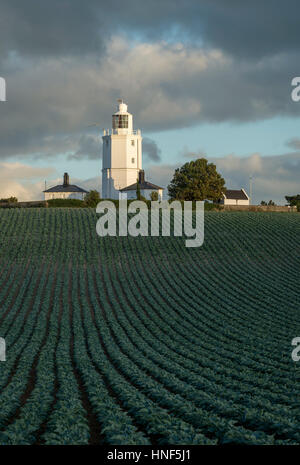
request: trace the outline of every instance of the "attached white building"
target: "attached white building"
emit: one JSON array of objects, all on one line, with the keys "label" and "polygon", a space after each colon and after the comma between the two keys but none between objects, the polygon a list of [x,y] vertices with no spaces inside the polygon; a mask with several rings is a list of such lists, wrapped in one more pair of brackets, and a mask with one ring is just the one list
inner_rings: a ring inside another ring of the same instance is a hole
[{"label": "attached white building", "polygon": [[[151,192],[157,192],[158,196],[158,200],[161,201],[163,196],[163,188],[151,183],[146,181],[145,178],[144,170],[140,170],[138,180],[139,178],[140,192],[141,196],[145,197],[147,200],[151,200]],[[137,181],[135,183],[120,190],[120,199],[136,199]]]},{"label": "attached white building", "polygon": [[84,198],[87,193],[87,191],[81,188],[76,185],[69,184],[69,177],[68,173],[64,173],[63,181],[63,185],[57,185],[48,189],[44,191],[45,200],[56,199],[75,199],[84,200]]},{"label": "attached white building", "polygon": [[[139,174],[142,169],[142,141],[141,130],[133,130],[133,116],[127,110],[127,105],[120,99],[118,102],[118,111],[112,115],[112,129],[105,129],[103,133],[102,186],[102,198],[117,199],[126,197],[124,192],[127,192],[127,198],[134,198],[134,185],[136,185]],[[141,194],[148,198],[150,195],[149,182],[147,188],[141,188]],[[152,190],[161,190],[163,189],[153,185]],[[127,191],[123,190],[128,187]]]},{"label": "attached white building", "polygon": [[225,205],[250,205],[250,199],[244,189],[239,189],[241,190],[228,190],[223,194],[223,198],[221,199],[220,199],[219,203]]}]

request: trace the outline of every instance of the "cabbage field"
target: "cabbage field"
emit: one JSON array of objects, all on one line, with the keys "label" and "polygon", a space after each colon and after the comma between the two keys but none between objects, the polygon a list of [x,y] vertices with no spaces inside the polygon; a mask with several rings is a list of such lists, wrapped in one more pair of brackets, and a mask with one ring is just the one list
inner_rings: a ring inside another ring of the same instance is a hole
[{"label": "cabbage field", "polygon": [[300,336],[300,214],[294,213],[205,212],[205,239],[202,248],[186,248],[182,237],[98,237],[95,230],[97,215],[92,209],[42,209],[0,209],[0,336],[6,340],[6,362],[0,362],[0,444],[295,444],[300,444],[300,366],[291,357],[293,337]]}]

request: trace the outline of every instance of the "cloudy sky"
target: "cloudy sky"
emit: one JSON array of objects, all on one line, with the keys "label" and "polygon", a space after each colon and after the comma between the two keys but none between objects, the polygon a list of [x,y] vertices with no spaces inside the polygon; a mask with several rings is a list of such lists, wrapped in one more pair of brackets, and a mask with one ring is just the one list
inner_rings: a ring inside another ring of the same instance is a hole
[{"label": "cloudy sky", "polygon": [[48,187],[59,182],[64,171],[68,171],[72,182],[87,188],[101,189],[101,129],[110,127],[117,99],[123,96],[134,116],[134,125],[143,132],[143,160],[148,180],[167,187],[176,166],[203,155],[216,163],[229,188],[249,188],[249,176],[253,176],[254,202],[271,199],[284,204],[284,195],[300,193],[300,103],[291,100],[292,78],[300,75],[300,30],[299,26],[300,4],[295,0],[269,0],[265,2],[258,0],[149,0],[145,2],[134,0],[107,2],[100,0],[1,0],[0,23],[0,74],[7,83],[7,102],[0,102],[0,197],[15,195],[22,200],[39,199],[46,179]]}]

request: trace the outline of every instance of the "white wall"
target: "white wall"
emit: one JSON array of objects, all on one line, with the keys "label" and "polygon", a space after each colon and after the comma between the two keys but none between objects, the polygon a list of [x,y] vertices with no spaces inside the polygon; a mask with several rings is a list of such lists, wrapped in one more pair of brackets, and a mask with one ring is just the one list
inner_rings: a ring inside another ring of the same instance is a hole
[{"label": "white wall", "polygon": [[55,192],[47,193],[48,192],[44,193],[45,199],[45,200],[58,199],[78,199],[83,200],[85,196],[85,193],[79,192]]},{"label": "white wall", "polygon": [[249,205],[249,199],[245,200],[229,199],[223,198],[221,202],[219,203],[226,205]]},{"label": "white wall", "polygon": [[102,178],[102,198],[107,198],[118,199],[119,195],[118,190],[135,183],[137,181],[139,170],[142,169],[142,138],[140,134],[111,134],[102,136],[103,142]]},{"label": "white wall", "polygon": [[[147,200],[151,200],[151,194],[153,191],[158,192],[158,200],[162,200],[163,193],[163,189],[156,190],[156,189],[150,190],[152,189],[141,189],[140,194],[141,192],[141,196],[145,197]],[[131,190],[123,193],[120,193],[120,196],[117,198],[123,199],[127,199],[125,198],[129,199],[127,200],[136,199],[136,192],[135,190]],[[126,195],[127,193],[127,197]]]},{"label": "white wall", "polygon": [[237,203],[236,199],[228,199],[224,198],[222,203],[225,205],[237,205]]},{"label": "white wall", "polygon": [[141,195],[145,197],[147,200],[151,200],[151,193],[154,192],[158,192],[158,200],[162,200],[163,193],[163,189],[157,189],[159,190],[153,189],[154,190],[148,189],[144,189],[146,190],[141,190]]}]

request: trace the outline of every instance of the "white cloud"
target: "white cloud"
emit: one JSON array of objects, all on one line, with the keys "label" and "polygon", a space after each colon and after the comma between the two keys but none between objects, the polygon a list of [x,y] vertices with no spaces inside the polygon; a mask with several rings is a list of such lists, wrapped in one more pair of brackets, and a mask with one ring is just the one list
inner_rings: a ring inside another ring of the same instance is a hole
[{"label": "white cloud", "polygon": [[41,200],[43,197],[42,191],[44,190],[44,179],[55,171],[53,168],[38,168],[19,163],[10,163],[4,162],[0,164],[0,198],[6,198],[12,196],[17,197],[19,201]]}]

